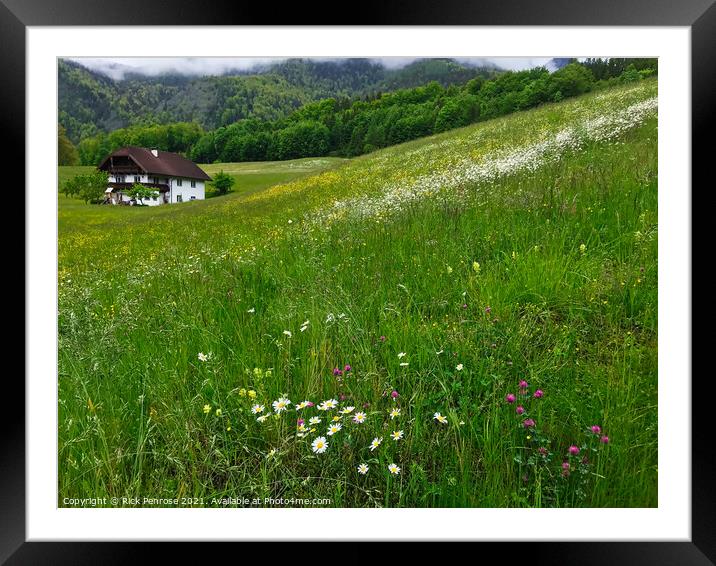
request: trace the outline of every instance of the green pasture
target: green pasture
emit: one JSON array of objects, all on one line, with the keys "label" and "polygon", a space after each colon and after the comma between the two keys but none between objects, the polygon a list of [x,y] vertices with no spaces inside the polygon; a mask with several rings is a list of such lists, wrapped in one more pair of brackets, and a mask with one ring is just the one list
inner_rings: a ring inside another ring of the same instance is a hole
[{"label": "green pasture", "polygon": [[[378,151],[352,160],[320,158],[273,163],[228,163],[202,166],[210,175],[222,169],[236,178],[235,193],[202,201],[151,208],[96,206],[59,196],[58,437],[59,505],[65,497],[144,497],[191,498],[186,504],[210,507],[223,497],[321,499],[317,507],[657,507],[657,155],[656,80],[645,80]],[[291,401],[287,411],[274,412],[272,402],[284,397]],[[320,436],[328,442],[326,452],[313,452],[312,443]],[[60,183],[83,168],[59,168]],[[318,405],[334,398],[339,406],[322,411]],[[341,431],[328,435],[332,423],[341,423]]]}]

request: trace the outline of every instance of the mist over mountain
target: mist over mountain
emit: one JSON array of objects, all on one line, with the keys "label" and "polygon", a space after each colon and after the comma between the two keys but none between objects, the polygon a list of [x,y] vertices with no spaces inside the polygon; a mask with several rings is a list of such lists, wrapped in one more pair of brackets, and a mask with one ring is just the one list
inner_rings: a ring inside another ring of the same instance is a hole
[{"label": "mist over mountain", "polygon": [[[120,62],[104,62],[103,73],[71,60],[58,60],[59,101],[59,122],[66,129],[68,138],[75,143],[87,137],[130,125],[190,121],[197,122],[205,129],[213,129],[247,118],[274,120],[281,118],[307,103],[326,98],[354,99],[421,85],[434,80],[444,86],[463,83],[478,76],[489,78],[501,71],[495,64],[485,59],[458,60],[442,58],[394,61],[353,58],[328,60],[314,59],[254,60],[243,68],[225,66],[220,74],[191,75],[192,66],[180,70],[157,66],[157,74],[151,74]],[[197,65],[192,72],[218,71],[216,65],[209,69]]]},{"label": "mist over mountain", "polygon": [[[296,58],[212,57],[146,57],[102,58],[82,57],[67,59],[83,66],[88,69],[119,81],[140,76],[153,77],[172,75],[191,77],[260,74],[268,72],[276,66]],[[467,67],[491,68],[510,70],[522,70],[546,64],[549,58],[496,58],[474,57],[454,57],[453,60]],[[398,70],[427,58],[389,56],[387,57],[367,58],[363,59],[388,70]],[[357,58],[334,57],[310,57],[297,59],[341,66]]]}]

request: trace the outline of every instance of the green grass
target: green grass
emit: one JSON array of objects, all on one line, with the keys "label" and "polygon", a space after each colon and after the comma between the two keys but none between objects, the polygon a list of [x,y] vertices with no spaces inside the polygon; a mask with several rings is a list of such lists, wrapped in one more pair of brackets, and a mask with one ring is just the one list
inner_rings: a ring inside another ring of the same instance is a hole
[{"label": "green grass", "polygon": [[[513,167],[522,151],[570,126],[582,133],[583,119],[610,115],[656,95],[656,81],[601,92],[383,150],[274,187],[263,186],[253,170],[263,170],[268,184],[283,164],[219,164],[247,190],[207,201],[155,208],[93,207],[59,199],[59,501],[66,497],[197,497],[205,507],[220,497],[327,498],[330,506],[652,507],[657,505],[657,140],[655,113],[609,140],[587,135],[576,145],[562,144],[532,168]],[[256,402],[267,408],[282,394],[295,403],[336,398],[368,414],[360,426],[346,418],[324,454],[313,454],[310,445],[336,411],[303,410],[304,415],[324,417],[313,433],[299,439],[294,409],[259,423],[249,409]],[[485,181],[464,173],[474,164],[485,166],[505,162],[508,170]],[[519,396],[518,381],[545,392],[541,399]],[[516,393],[527,412],[519,417],[504,397]],[[605,445],[588,428],[597,423],[611,440]],[[347,364],[353,369],[338,379],[332,369]],[[374,437],[385,438],[375,453],[367,448]],[[355,472],[362,461],[371,467],[366,477]],[[387,472],[389,462],[402,467],[397,477]],[[449,418],[445,426],[432,419],[436,411]],[[580,455],[567,457],[569,445],[580,446]],[[402,429],[405,437],[396,443],[389,434]],[[402,413],[394,420],[386,412],[396,406]],[[564,460],[570,461],[570,475],[561,474]],[[528,430],[522,423],[528,416],[537,422]]]},{"label": "green grass", "polygon": [[[176,207],[158,207],[149,212],[148,208],[136,207],[112,207],[91,205],[74,198],[69,198],[62,194],[58,195],[59,204],[58,211],[60,224],[65,231],[75,229],[84,230],[87,226],[95,224],[103,227],[111,225],[151,221],[164,216],[173,217],[179,214],[195,214],[214,204],[259,192],[267,188],[330,169],[348,161],[344,158],[322,157],[320,158],[307,158],[278,162],[242,163],[200,164],[201,168],[211,176],[221,170],[235,178],[236,182],[231,192],[225,195],[219,195],[208,183],[206,187],[206,201],[193,201],[182,204],[180,209]],[[67,180],[77,175],[88,173],[95,168],[89,166],[60,166],[58,170],[58,186],[61,188]],[[219,197],[219,201],[206,202],[215,197]]]},{"label": "green grass", "polygon": [[265,162],[220,163],[216,164],[201,165],[202,169],[212,176],[221,170],[235,178],[236,183],[233,189],[233,194],[248,195],[272,186],[289,182],[342,164],[348,161],[344,158],[328,157],[304,158],[287,161]]}]

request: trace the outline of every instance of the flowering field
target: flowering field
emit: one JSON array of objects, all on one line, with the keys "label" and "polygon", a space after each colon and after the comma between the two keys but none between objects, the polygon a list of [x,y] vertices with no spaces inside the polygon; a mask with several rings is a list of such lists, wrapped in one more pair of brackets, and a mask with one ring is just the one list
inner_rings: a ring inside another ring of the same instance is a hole
[{"label": "flowering field", "polygon": [[[648,507],[657,505],[657,82],[649,79],[403,144],[354,159],[294,165],[302,174],[221,198],[157,208],[94,207],[59,198],[59,506],[67,497],[139,498],[126,505],[150,506],[142,498],[159,498],[164,505],[274,505],[269,499],[293,502],[293,506],[508,507]],[[235,170],[239,188],[250,164]]]}]

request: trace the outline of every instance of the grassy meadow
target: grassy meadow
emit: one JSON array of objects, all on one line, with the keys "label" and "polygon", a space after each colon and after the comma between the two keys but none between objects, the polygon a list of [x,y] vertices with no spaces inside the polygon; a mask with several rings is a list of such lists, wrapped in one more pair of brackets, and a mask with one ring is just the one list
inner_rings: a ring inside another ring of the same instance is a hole
[{"label": "grassy meadow", "polygon": [[[221,169],[237,177],[236,192],[226,196],[162,207],[92,206],[59,195],[58,438],[59,499],[97,497],[178,499],[161,505],[220,506],[222,498],[301,500],[293,506],[383,507],[657,507],[657,82],[648,79],[381,150],[352,160],[321,158],[274,163],[212,164],[204,167],[210,175]],[[59,168],[60,184],[79,168]]]}]

